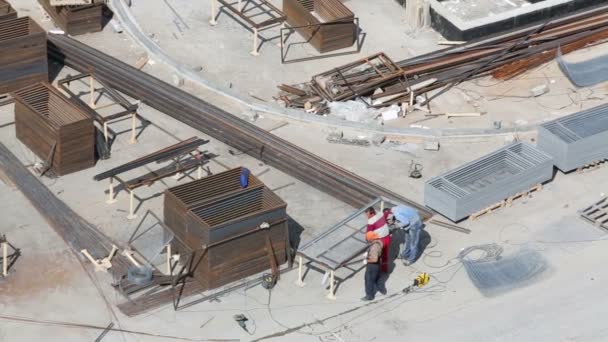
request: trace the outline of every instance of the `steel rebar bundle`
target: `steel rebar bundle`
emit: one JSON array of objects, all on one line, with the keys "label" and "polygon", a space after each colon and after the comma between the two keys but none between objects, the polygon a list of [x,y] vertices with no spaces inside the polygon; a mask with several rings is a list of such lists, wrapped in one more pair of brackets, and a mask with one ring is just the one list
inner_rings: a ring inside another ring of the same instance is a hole
[{"label": "steel rebar bundle", "polygon": [[416,207],[426,219],[433,214],[424,207],[392,191],[386,189],[323,159],[244,120],[239,118],[192,95],[82,43],[63,35],[49,34],[49,53],[51,57],[81,72],[92,72],[100,79],[112,87],[131,97],[136,98],[156,109],[170,116],[258,159],[294,177],[355,207],[359,207],[379,196],[383,196]]},{"label": "steel rebar bundle", "polygon": [[[0,143],[0,170],[23,194],[49,224],[78,255],[82,249],[86,249],[94,258],[105,258],[112,248],[112,241],[94,226],[76,213],[55,195],[31,173],[23,165],[5,145]],[[117,254],[112,260],[114,274],[120,274],[127,261]]]}]

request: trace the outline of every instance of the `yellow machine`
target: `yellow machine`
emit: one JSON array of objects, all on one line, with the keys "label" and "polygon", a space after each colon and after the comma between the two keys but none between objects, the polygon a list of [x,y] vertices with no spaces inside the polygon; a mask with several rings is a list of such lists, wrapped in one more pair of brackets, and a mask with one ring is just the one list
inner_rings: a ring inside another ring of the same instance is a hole
[{"label": "yellow machine", "polygon": [[430,277],[428,273],[422,273],[417,276],[413,282],[413,284],[403,289],[403,293],[408,293],[412,291],[416,288],[420,288],[428,284],[430,280]]}]

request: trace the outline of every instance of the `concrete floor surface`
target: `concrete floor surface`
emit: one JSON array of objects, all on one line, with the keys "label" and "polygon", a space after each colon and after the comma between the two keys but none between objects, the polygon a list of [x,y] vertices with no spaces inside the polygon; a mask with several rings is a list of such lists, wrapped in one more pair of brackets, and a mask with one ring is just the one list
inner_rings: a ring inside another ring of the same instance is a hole
[{"label": "concrete floor surface", "polygon": [[[48,341],[93,341],[101,330],[61,326],[57,322],[86,324],[103,327],[114,321],[115,327],[140,333],[110,332],[102,341],[168,341],[180,336],[186,340],[232,339],[247,341],[386,341],[413,339],[436,341],[605,341],[608,335],[603,317],[607,302],[603,286],[608,273],[603,267],[606,241],[605,233],[579,219],[576,211],[598,200],[606,191],[608,167],[603,166],[590,172],[563,174],[559,172],[542,190],[478,220],[460,223],[473,231],[467,235],[431,225],[425,228],[431,238],[420,259],[409,268],[397,262],[388,282],[389,295],[369,304],[359,301],[363,294],[363,271],[339,286],[335,302],[325,298],[327,291],[321,283],[323,275],[313,270],[306,275],[304,288],[296,286],[297,271],[287,272],[271,293],[259,287],[236,291],[211,302],[206,302],[175,312],[170,305],[130,319],[120,313],[114,305],[125,300],[111,287],[108,275],[93,272],[88,264],[83,265],[19,192],[0,182],[0,214],[4,217],[0,229],[23,253],[6,280],[0,280],[0,341],[31,341],[42,337]],[[41,179],[63,201],[118,242],[124,244],[148,209],[162,216],[162,190],[188,180],[167,179],[138,191],[138,219],[127,220],[128,196],[118,192],[116,204],[105,204],[107,183],[93,181],[93,175],[194,135],[211,141],[201,148],[217,155],[208,165],[213,173],[237,166],[246,166],[288,203],[288,213],[303,227],[302,242],[311,238],[355,210],[331,197],[144,105],[139,113],[153,124],[138,128],[138,144],[129,144],[128,120],[110,126],[121,133],[114,144],[111,159],[98,162],[96,167],[56,179]],[[417,144],[402,152],[375,146],[359,147],[327,143],[325,137],[336,128],[262,115],[251,122],[349,170],[422,203],[424,180],[481,156],[508,143],[504,136],[443,141],[439,151],[427,151]],[[517,255],[524,247],[538,251],[549,264],[548,270],[530,284],[494,297],[486,297],[476,289],[456,257],[462,248],[485,243],[499,243],[507,254]],[[133,65],[142,51],[127,39],[106,29],[103,33],[87,35],[78,38]],[[247,55],[247,33],[225,16],[214,30],[227,33],[222,39],[233,47],[225,50],[241,55],[235,71],[223,66],[215,74],[234,75],[254,58]],[[0,140],[28,166],[40,160],[15,138],[12,105],[0,107]],[[544,101],[558,109],[565,97],[556,95],[554,100],[545,97],[519,100],[504,96],[495,101],[483,100],[491,108],[535,111],[530,103]],[[252,120],[251,113],[205,90],[186,84],[184,88],[243,118]],[[170,2],[190,24],[198,17],[201,31],[206,23],[206,3],[196,12],[193,3],[175,0]],[[522,120],[540,120],[601,101],[588,98],[564,109],[520,116]],[[401,292],[421,271],[432,274],[429,286],[404,296]],[[487,88],[486,92],[524,94],[527,88],[512,80]],[[25,0],[16,7],[40,20],[41,13],[33,0]],[[160,65],[147,65],[144,70],[170,82],[172,75]],[[423,178],[418,180],[406,177],[412,160],[423,165]],[[241,330],[232,318],[241,312],[248,316],[250,333]],[[255,77],[246,75],[233,83],[241,88],[253,87]],[[164,15],[140,12],[144,27]],[[528,74],[530,84],[548,70],[556,72],[551,65]],[[151,0],[149,8],[135,0],[134,10],[153,9],[165,2]],[[261,76],[259,89],[270,89],[275,82],[264,80]],[[155,33],[162,43],[167,26],[165,22]],[[268,60],[253,67],[278,65],[277,60]],[[352,0],[347,4],[365,9],[366,3]],[[45,324],[19,321],[15,318],[43,320]],[[561,81],[550,90],[569,88]],[[392,8],[389,0],[383,1],[382,11]],[[260,60],[274,48],[264,46]],[[424,124],[451,125],[435,119]],[[303,74],[321,68],[315,62]],[[518,135],[522,139],[532,141],[535,135]],[[491,110],[492,119],[506,117]],[[65,68],[59,76],[75,73]],[[225,55],[219,53],[209,60],[215,61]],[[476,85],[465,84],[463,89],[475,89]],[[454,126],[467,124],[455,119]],[[280,72],[281,77],[298,77]],[[600,84],[594,94],[602,93]],[[128,175],[136,176],[142,169]],[[547,79],[557,79],[556,73]]]}]

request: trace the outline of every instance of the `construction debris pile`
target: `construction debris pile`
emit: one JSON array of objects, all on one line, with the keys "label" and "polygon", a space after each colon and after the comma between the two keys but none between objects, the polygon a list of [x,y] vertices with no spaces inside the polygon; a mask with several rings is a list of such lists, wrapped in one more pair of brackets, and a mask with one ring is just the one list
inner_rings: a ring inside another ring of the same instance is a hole
[{"label": "construction debris pile", "polygon": [[[608,4],[586,11],[561,17],[545,23],[530,26],[397,62],[393,61],[382,53],[373,55],[349,64],[337,67],[312,77],[311,81],[302,84],[277,86],[281,91],[277,98],[288,107],[303,108],[312,113],[323,114],[328,113],[328,103],[336,101],[347,101],[359,98],[370,107],[383,107],[395,104],[423,105],[450,88],[464,81],[490,75],[498,79],[509,79],[555,58],[558,48],[565,54],[602,40],[608,38]],[[435,90],[439,90],[431,94],[426,94]]]}]

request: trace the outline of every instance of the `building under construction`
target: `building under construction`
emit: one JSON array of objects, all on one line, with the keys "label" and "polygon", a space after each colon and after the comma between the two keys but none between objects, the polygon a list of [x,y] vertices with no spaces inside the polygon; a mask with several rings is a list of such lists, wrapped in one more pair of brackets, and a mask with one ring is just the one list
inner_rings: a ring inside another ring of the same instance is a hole
[{"label": "building under construction", "polygon": [[0,341],[31,341],[42,336],[52,341],[288,341],[364,341],[409,338],[460,341],[604,340],[602,266],[608,211],[605,186],[608,182],[608,115],[605,90],[608,79],[608,6],[601,1],[547,0],[440,1],[436,0],[196,0],[0,0],[0,214]]}]

